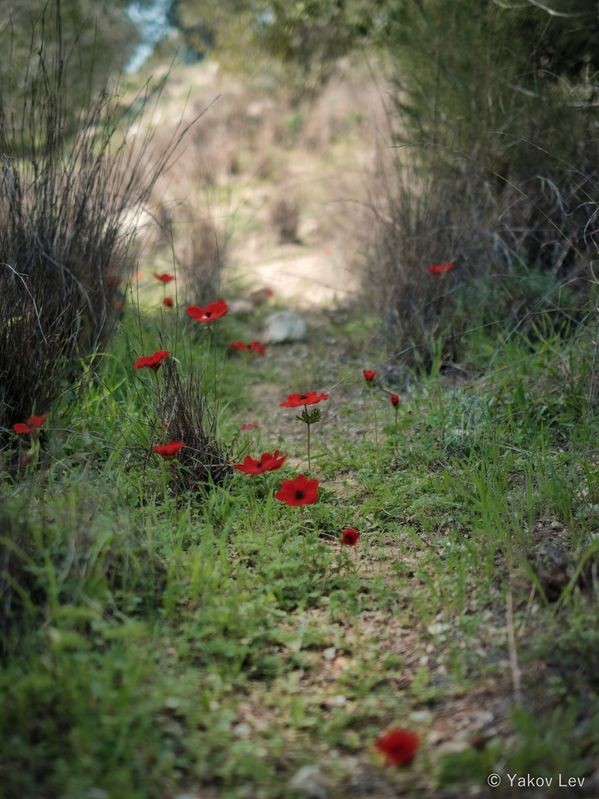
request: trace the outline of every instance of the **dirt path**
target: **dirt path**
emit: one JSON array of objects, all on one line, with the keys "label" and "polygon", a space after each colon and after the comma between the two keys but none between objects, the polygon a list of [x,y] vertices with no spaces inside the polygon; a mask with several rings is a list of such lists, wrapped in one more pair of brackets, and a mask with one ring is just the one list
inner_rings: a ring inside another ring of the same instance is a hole
[{"label": "dirt path", "polygon": [[[320,755],[307,779],[305,796],[393,798],[402,795],[455,799],[464,796],[463,789],[440,788],[432,776],[430,761],[482,746],[492,739],[507,737],[511,731],[510,710],[513,700],[510,668],[506,658],[491,677],[486,670],[461,682],[452,673],[450,662],[458,633],[457,620],[449,621],[443,613],[428,621],[414,608],[414,601],[423,602],[427,589],[420,576],[429,570],[427,546],[416,546],[403,531],[404,521],[378,522],[373,516],[370,530],[364,530],[363,546],[350,554],[351,568],[364,594],[383,598],[366,603],[368,609],[342,617],[325,605],[295,612],[288,620],[289,635],[296,643],[313,637],[319,644],[297,643],[285,649],[291,662],[300,650],[305,664],[276,679],[268,688],[256,687],[238,711],[241,730],[258,731],[265,725],[276,730],[289,748],[297,747],[297,729],[288,719],[289,708],[301,700],[307,708],[318,708],[332,725],[341,712],[352,719],[347,737],[349,750],[319,746]],[[333,389],[314,439],[315,448],[329,464],[354,441],[359,445],[373,433],[359,379],[362,357],[321,313],[307,312],[312,327],[308,341],[268,348],[268,374],[278,379],[264,383],[257,374],[251,393],[265,448],[277,444],[290,454],[290,465],[304,470],[304,432],[291,413],[273,412],[282,396],[302,387]],[[360,728],[382,718],[381,726],[398,725],[419,730],[426,751],[410,772],[382,768],[373,757],[369,742],[361,740]],[[346,510],[345,519],[374,497],[356,466],[340,466],[333,476],[328,465],[323,473],[318,457],[312,474],[320,478],[331,502]],[[487,610],[485,625],[470,642],[483,660],[497,660],[497,635],[502,641],[499,651],[505,656],[505,617],[501,611]],[[488,796],[488,788],[482,782],[467,793],[474,798]],[[334,534],[323,537],[336,557],[340,546]],[[331,775],[343,773],[341,781]]]},{"label": "dirt path", "polygon": [[[349,320],[342,306],[358,292],[359,280],[353,255],[360,218],[349,200],[363,195],[366,175],[374,160],[380,102],[370,84],[335,84],[315,108],[299,110],[277,104],[273,97],[224,80],[213,67],[195,75],[196,109],[218,92],[223,95],[212,111],[202,137],[203,166],[211,185],[210,212],[230,239],[226,280],[232,291],[271,287],[278,305],[296,308],[305,314],[310,327],[307,341],[269,348],[267,359],[248,375],[247,388],[253,400],[253,419],[260,423],[260,446],[285,449],[292,467],[304,467],[304,432],[291,413],[282,412],[277,403],[289,392],[314,389],[331,391],[313,445],[323,455],[314,468],[328,495],[328,502],[346,518],[373,499],[373,490],[356,463],[333,465],[338,454],[347,461],[352,442],[362,444],[371,433],[371,423],[360,374],[371,354],[363,332],[352,338],[338,323]],[[505,653],[505,619],[502,611],[489,610],[483,627],[471,642],[481,660],[490,659],[498,666],[492,679],[485,671],[460,682],[452,672],[451,661],[460,645],[457,621],[448,621],[442,613],[431,619],[414,608],[418,602],[426,607],[428,559],[436,544],[415,543],[408,533],[410,519],[384,516],[375,503],[362,544],[328,579],[333,583],[350,570],[365,598],[362,611],[329,608],[326,584],[317,606],[288,615],[286,623],[289,642],[279,646],[291,665],[268,685],[250,684],[246,699],[238,705],[235,724],[241,738],[256,740],[275,731],[284,749],[297,750],[302,734],[313,743],[324,727],[345,718],[345,747],[328,747],[325,736],[317,745],[318,757],[297,795],[305,797],[370,797],[384,799],[405,795],[434,798],[465,796],[463,790],[439,789],[429,765],[442,754],[482,748],[488,740],[508,735],[511,694],[509,663],[496,664]],[[372,742],[362,740],[361,729],[376,722],[382,729],[393,724],[418,729],[423,739],[423,753],[409,772],[381,768],[372,755]],[[336,530],[322,533],[336,560],[340,549]],[[382,484],[398,467],[392,454],[377,481]],[[475,798],[488,795],[483,779],[467,793]],[[283,243],[280,230],[287,225],[292,232]],[[282,202],[289,203],[288,214],[280,212]],[[294,717],[305,714],[305,728]]]},{"label": "dirt path", "polygon": [[[348,301],[359,290],[358,252],[364,211],[356,201],[365,197],[374,165],[384,105],[368,72],[349,67],[337,77],[314,103],[293,105],[280,89],[255,83],[246,77],[228,75],[212,62],[173,69],[159,103],[159,117],[148,116],[152,126],[158,130],[156,146],[165,146],[175,132],[174,123],[186,124],[199,117],[187,134],[168,173],[161,178],[153,199],[155,216],[174,221],[176,252],[184,251],[192,220],[211,220],[226,255],[227,268],[222,285],[232,288],[270,286],[282,304],[303,308],[330,306]],[[187,223],[180,229],[184,240],[178,241],[177,218]],[[168,262],[170,250],[165,247],[163,255]],[[148,255],[155,257],[156,247]],[[194,255],[201,260],[202,251]]]}]

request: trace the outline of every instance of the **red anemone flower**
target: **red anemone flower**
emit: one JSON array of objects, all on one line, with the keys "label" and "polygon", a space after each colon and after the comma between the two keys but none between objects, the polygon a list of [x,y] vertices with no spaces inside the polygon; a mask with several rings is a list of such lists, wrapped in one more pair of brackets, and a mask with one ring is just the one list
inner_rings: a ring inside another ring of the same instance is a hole
[{"label": "red anemone flower", "polygon": [[420,742],[418,734],[410,730],[403,728],[392,728],[375,741],[375,747],[383,756],[389,765],[402,766],[410,764],[414,758]]},{"label": "red anemone flower", "polygon": [[358,542],[360,537],[360,533],[357,529],[353,528],[345,528],[341,534],[341,542],[346,545],[355,546]]},{"label": "red anemone flower", "polygon": [[314,391],[310,391],[302,394],[297,393],[288,395],[287,399],[280,402],[280,407],[289,407],[293,408],[308,405],[316,404],[329,398],[328,393],[319,393]]},{"label": "red anemone flower", "polygon": [[258,424],[254,423],[241,423],[239,427],[239,429],[243,431],[256,429],[258,428]]},{"label": "red anemone flower", "polygon": [[364,369],[362,372],[365,379],[367,383],[372,383],[374,380],[376,376],[376,372],[377,371],[373,370]]},{"label": "red anemone flower", "polygon": [[185,446],[184,442],[180,441],[174,441],[163,444],[152,445],[152,451],[157,454],[163,457],[173,457]]},{"label": "red anemone flower", "polygon": [[164,272],[160,274],[154,273],[154,277],[162,283],[167,284],[174,280],[175,280],[175,276],[169,273]]},{"label": "red anemone flower", "polygon": [[169,296],[166,296],[163,300],[163,305],[168,308],[172,308],[174,304],[173,298]]},{"label": "red anemone flower", "polygon": [[192,305],[186,309],[187,314],[195,321],[204,323],[213,321],[227,314],[229,307],[225,301],[217,300],[203,307]]},{"label": "red anemone flower", "polygon": [[238,351],[248,351],[257,354],[264,355],[266,351],[265,346],[261,344],[258,340],[254,340],[249,343],[250,344],[239,341],[232,342],[229,346],[230,349]]},{"label": "red anemone flower", "polygon": [[170,352],[165,350],[157,350],[151,355],[138,357],[134,363],[134,369],[148,368],[157,369],[165,359],[169,358]]},{"label": "red anemone flower", "polygon": [[319,481],[316,479],[310,479],[303,475],[299,475],[294,479],[285,480],[274,495],[276,499],[290,506],[300,506],[312,504],[318,501],[318,491]]},{"label": "red anemone flower", "polygon": [[242,463],[234,464],[234,468],[238,471],[248,474],[255,475],[277,470],[281,467],[287,458],[287,455],[281,455],[278,449],[274,453],[264,452],[258,460],[249,456],[245,456]]},{"label": "red anemone flower", "polygon": [[390,396],[390,401],[393,406],[396,407],[400,404],[401,399],[400,398],[398,394],[392,393]]},{"label": "red anemone flower", "polygon": [[266,351],[266,347],[258,340],[254,340],[249,343],[249,348],[253,353],[261,355],[265,355]]},{"label": "red anemone flower", "polygon": [[30,435],[43,426],[48,416],[48,413],[41,415],[31,415],[25,423],[16,423],[12,425],[12,428],[15,433],[21,435]]},{"label": "red anemone flower", "polygon": [[444,274],[454,269],[454,265],[451,261],[447,261],[440,264],[433,264],[429,265],[428,270],[429,274],[438,275]]}]

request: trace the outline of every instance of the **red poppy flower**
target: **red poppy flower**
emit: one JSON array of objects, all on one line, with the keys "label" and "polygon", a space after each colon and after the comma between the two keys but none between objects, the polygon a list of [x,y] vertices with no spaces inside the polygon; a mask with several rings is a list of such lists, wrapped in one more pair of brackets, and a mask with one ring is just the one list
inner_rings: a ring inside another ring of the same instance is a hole
[{"label": "red poppy flower", "polygon": [[250,347],[245,343],[241,341],[235,341],[230,344],[229,347],[231,350],[240,351],[247,351]]},{"label": "red poppy flower", "polygon": [[241,423],[239,427],[239,429],[243,431],[256,429],[258,428],[258,424],[254,423]]},{"label": "red poppy flower", "polygon": [[410,764],[414,758],[420,742],[418,734],[410,730],[403,728],[392,728],[375,741],[375,747],[384,757],[387,763],[391,765],[402,766]]},{"label": "red poppy flower", "polygon": [[358,542],[360,537],[360,533],[357,529],[353,528],[345,528],[341,534],[341,540],[343,544],[351,546],[355,546]]},{"label": "red poppy flower", "polygon": [[297,393],[288,395],[287,399],[280,402],[280,407],[300,407],[300,406],[316,404],[329,398],[328,393],[319,393],[314,391],[310,391],[302,394]]},{"label": "red poppy flower", "polygon": [[364,369],[362,372],[365,379],[367,383],[372,383],[374,380],[376,376],[376,371],[372,370]]},{"label": "red poppy flower", "polygon": [[204,308],[193,304],[186,309],[187,314],[195,321],[200,322],[211,322],[227,314],[229,307],[226,302],[219,300],[207,304]]},{"label": "red poppy flower", "polygon": [[285,480],[274,495],[276,499],[290,506],[299,506],[312,504],[318,501],[318,491],[319,481],[316,479],[310,479],[303,475],[299,475],[294,479]]},{"label": "red poppy flower", "polygon": [[174,304],[173,298],[169,296],[166,296],[163,300],[163,305],[168,308],[172,308]]},{"label": "red poppy flower", "polygon": [[174,441],[163,444],[152,445],[152,451],[157,454],[161,455],[163,457],[172,457],[178,453],[185,445],[183,441]]},{"label": "red poppy flower", "polygon": [[265,355],[266,351],[266,347],[262,343],[257,340],[252,340],[249,345],[249,348],[253,353],[261,355]]},{"label": "red poppy flower", "polygon": [[396,407],[400,404],[401,399],[400,398],[398,394],[392,393],[390,396],[390,401],[393,406]]},{"label": "red poppy flower", "polygon": [[42,427],[47,419],[48,415],[47,413],[42,415],[33,415],[24,423],[16,423],[12,425],[12,428],[15,433],[21,435],[30,435],[34,432]]},{"label": "red poppy flower", "polygon": [[167,284],[174,280],[175,280],[175,276],[169,273],[162,273],[160,274],[154,273],[154,277],[158,280],[165,284]]},{"label": "red poppy flower", "polygon": [[454,265],[451,261],[447,261],[440,264],[433,264],[429,265],[428,270],[429,274],[438,275],[444,274],[454,269]]},{"label": "red poppy flower", "polygon": [[165,350],[157,350],[151,355],[138,357],[134,363],[134,369],[148,368],[157,369],[165,359],[169,358],[170,352]]},{"label": "red poppy flower", "polygon": [[234,468],[238,471],[248,474],[255,475],[279,469],[287,459],[287,455],[281,455],[277,449],[274,453],[264,452],[257,461],[249,456],[245,456],[242,463],[238,464],[234,464]]}]

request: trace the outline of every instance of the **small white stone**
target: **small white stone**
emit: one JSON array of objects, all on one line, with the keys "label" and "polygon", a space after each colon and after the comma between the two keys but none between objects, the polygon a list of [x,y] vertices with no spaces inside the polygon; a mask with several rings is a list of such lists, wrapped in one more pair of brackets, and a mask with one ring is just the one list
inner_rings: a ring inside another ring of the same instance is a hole
[{"label": "small white stone", "polygon": [[251,727],[246,723],[242,722],[234,726],[232,730],[235,735],[240,738],[249,738],[251,734]]},{"label": "small white stone", "polygon": [[307,327],[306,323],[302,317],[294,311],[290,310],[285,310],[271,314],[266,320],[265,327],[262,337],[262,340],[268,343],[281,343],[289,341],[298,341],[304,339],[307,331]]},{"label": "small white stone", "polygon": [[426,710],[416,711],[410,713],[410,718],[414,723],[419,724],[424,724],[430,722],[432,718],[432,713]]},{"label": "small white stone", "polygon": [[332,661],[335,659],[336,655],[336,648],[334,647],[328,647],[330,648],[326,648],[323,652],[323,655],[324,659],[328,661]]},{"label": "small white stone", "polygon": [[326,799],[327,795],[327,790],[323,776],[318,766],[304,766],[298,770],[289,783],[291,789],[307,799]]},{"label": "small white stone", "polygon": [[428,632],[432,635],[439,635],[449,630],[450,626],[449,624],[439,623],[433,623],[427,627]]},{"label": "small white stone", "polygon": [[347,698],[341,694],[336,696],[332,697],[329,703],[331,706],[340,707],[344,706],[347,702]]},{"label": "small white stone", "polygon": [[460,740],[454,739],[454,740],[445,742],[440,746],[438,750],[439,754],[451,754],[458,753],[470,748],[470,743],[466,740]]}]

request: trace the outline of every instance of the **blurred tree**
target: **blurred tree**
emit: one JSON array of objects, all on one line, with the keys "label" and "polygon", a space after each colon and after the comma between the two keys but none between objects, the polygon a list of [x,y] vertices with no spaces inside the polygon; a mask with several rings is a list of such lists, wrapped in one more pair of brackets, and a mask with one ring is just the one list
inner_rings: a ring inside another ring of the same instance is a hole
[{"label": "blurred tree", "polygon": [[440,124],[444,121],[463,130],[469,125],[475,126],[477,135],[483,126],[493,136],[508,128],[514,130],[522,111],[555,99],[574,101],[583,97],[590,101],[599,87],[596,76],[599,65],[599,9],[591,0],[526,0],[515,5],[509,0],[388,0],[382,40],[395,61],[399,103],[407,120],[431,141],[438,137]]},{"label": "blurred tree", "polygon": [[202,53],[215,50],[228,61],[232,60],[242,69],[260,50],[274,56],[288,68],[285,77],[305,90],[317,90],[330,75],[336,61],[371,32],[371,7],[381,5],[379,0],[251,0],[172,0],[170,22],[181,31],[186,45]]},{"label": "blurred tree", "polygon": [[[222,45],[239,49],[257,44],[298,70],[307,85],[318,86],[330,75],[336,60],[355,47],[365,43],[381,45],[396,62],[424,47],[428,58],[432,48],[467,64],[480,49],[476,44],[476,25],[482,41],[496,57],[500,69],[502,60],[508,60],[521,69],[523,57],[527,66],[519,75],[527,84],[535,84],[541,72],[547,79],[578,78],[582,70],[599,70],[599,12],[595,0],[443,0],[219,0],[172,0],[170,22],[182,32],[186,44],[197,51],[204,52]],[[227,42],[227,28],[235,30],[235,37]]]},{"label": "blurred tree", "polygon": [[3,46],[0,50],[0,72],[1,88],[5,110],[20,108],[20,99],[31,78],[31,65],[43,45],[47,64],[62,63],[66,93],[73,110],[86,103],[94,92],[105,85],[109,74],[123,67],[137,41],[137,30],[126,14],[127,0],[49,0],[45,3],[38,0],[0,0],[0,30]]}]

